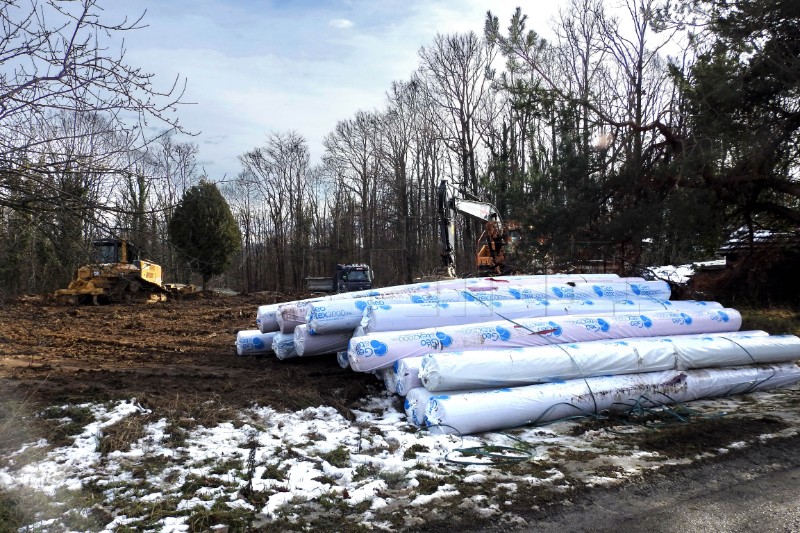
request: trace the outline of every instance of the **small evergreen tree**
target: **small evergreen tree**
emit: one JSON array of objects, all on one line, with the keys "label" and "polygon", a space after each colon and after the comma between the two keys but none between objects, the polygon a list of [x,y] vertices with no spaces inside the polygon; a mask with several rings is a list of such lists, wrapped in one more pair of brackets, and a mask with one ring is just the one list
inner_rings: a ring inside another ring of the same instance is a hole
[{"label": "small evergreen tree", "polygon": [[181,202],[176,208],[170,221],[169,228],[171,242],[180,250],[192,270],[201,273],[204,290],[211,276],[223,273],[230,264],[235,254],[241,249],[241,233],[228,204],[215,184],[202,179],[199,184],[188,189]]}]

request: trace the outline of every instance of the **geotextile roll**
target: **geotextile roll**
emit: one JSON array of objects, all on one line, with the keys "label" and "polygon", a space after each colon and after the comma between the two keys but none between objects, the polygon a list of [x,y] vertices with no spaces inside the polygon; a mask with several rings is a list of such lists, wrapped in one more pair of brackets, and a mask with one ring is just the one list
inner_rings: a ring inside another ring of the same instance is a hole
[{"label": "geotextile roll", "polygon": [[272,343],[275,332],[263,333],[257,329],[252,330],[242,330],[237,333],[236,344],[237,355],[250,355],[267,354],[272,352]]},{"label": "geotextile roll", "polygon": [[604,315],[569,315],[560,317],[494,321],[486,323],[402,331],[372,333],[351,338],[347,352],[351,367],[358,371],[367,371],[392,365],[395,361],[407,357],[420,356],[430,353],[546,345],[597,340],[717,332],[738,330],[741,325],[741,315],[735,309],[724,309],[675,311],[645,311],[641,313]]},{"label": "geotextile roll", "polygon": [[276,314],[276,320],[278,324],[280,332],[286,334],[290,334],[294,332],[295,327],[306,322],[307,307],[313,302],[289,302],[280,306]]},{"label": "geotextile roll", "polygon": [[680,336],[635,338],[507,349],[429,354],[423,358],[419,376],[423,386],[432,391],[500,388],[602,375],[613,375],[668,370],[785,362],[800,359],[800,339],[793,336],[770,337],[765,332],[755,331]]},{"label": "geotextile roll", "polygon": [[794,362],[771,365],[757,365],[714,369],[676,370],[635,374],[593,377],[512,388],[495,389],[468,393],[429,393],[425,421],[431,432],[469,434],[540,423],[576,416],[599,413],[606,410],[625,410],[635,408],[646,408],[735,394],[740,394],[788,386],[800,380],[800,369]]},{"label": "geotextile roll", "polygon": [[404,408],[408,422],[417,426],[423,426],[429,398],[436,394],[422,387],[417,387],[409,390],[406,395],[404,401]]},{"label": "geotextile roll", "polygon": [[673,302],[653,298],[647,299],[606,300],[602,299],[588,300],[539,299],[484,301],[469,300],[458,302],[409,304],[397,304],[366,307],[361,325],[363,334],[385,331],[396,331],[416,329],[420,327],[439,327],[468,324],[507,319],[513,320],[529,318],[592,314],[638,313],[655,310],[674,310],[721,309],[723,305],[714,302],[679,301]]},{"label": "geotextile roll", "polygon": [[406,395],[409,390],[422,386],[419,374],[423,359],[422,357],[410,357],[397,360],[393,366],[396,379],[395,392],[402,396]]},{"label": "geotextile roll", "polygon": [[279,331],[280,328],[277,321],[276,316],[278,309],[281,304],[269,304],[257,307],[256,322],[257,327],[262,333],[266,333]]},{"label": "geotextile roll", "polygon": [[335,333],[320,335],[314,335],[309,333],[307,324],[300,324],[295,327],[293,334],[294,340],[294,349],[299,357],[323,354],[332,354],[345,349],[351,336],[349,333]]},{"label": "geotextile roll", "polygon": [[272,348],[278,359],[283,360],[291,358],[298,357],[294,344],[294,335],[277,332],[273,338]]}]

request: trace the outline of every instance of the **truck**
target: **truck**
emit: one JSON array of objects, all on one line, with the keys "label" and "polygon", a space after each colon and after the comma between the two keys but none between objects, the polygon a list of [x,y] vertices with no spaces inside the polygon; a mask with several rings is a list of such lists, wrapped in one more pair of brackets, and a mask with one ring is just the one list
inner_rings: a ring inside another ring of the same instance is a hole
[{"label": "truck", "polygon": [[306,277],[306,283],[307,289],[311,292],[318,292],[337,293],[371,289],[373,285],[373,274],[369,266],[365,264],[336,264],[333,277]]}]

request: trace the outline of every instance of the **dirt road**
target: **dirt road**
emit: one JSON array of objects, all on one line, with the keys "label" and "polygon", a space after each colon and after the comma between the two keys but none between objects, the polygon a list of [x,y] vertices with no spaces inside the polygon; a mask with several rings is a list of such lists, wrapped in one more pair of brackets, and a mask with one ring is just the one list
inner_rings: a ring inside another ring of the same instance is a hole
[{"label": "dirt road", "polygon": [[689,468],[672,469],[650,476],[646,480],[610,490],[597,490],[589,492],[574,505],[562,508],[548,519],[535,521],[531,532],[645,531],[690,533],[695,532],[800,531],[800,493],[797,489],[800,478],[800,437],[768,441],[763,445],[730,452],[713,460],[696,464]]}]

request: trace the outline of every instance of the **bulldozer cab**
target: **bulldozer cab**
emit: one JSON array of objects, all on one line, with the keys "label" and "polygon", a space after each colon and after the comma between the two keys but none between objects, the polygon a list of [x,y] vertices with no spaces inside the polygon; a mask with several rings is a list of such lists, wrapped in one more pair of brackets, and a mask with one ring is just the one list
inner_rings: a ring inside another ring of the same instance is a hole
[{"label": "bulldozer cab", "polygon": [[115,239],[100,239],[92,242],[94,249],[94,255],[93,259],[96,264],[113,264],[118,263],[125,264],[129,264],[138,259],[139,253],[138,249],[133,245],[125,240]]}]

